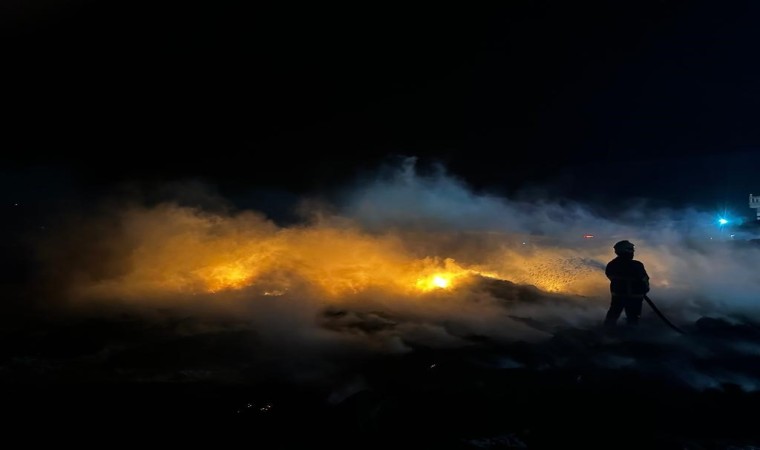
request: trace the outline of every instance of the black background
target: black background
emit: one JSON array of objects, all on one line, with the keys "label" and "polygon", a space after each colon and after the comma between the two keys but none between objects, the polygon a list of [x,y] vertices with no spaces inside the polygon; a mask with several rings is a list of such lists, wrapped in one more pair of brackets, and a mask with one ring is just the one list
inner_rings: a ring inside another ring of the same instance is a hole
[{"label": "black background", "polygon": [[414,155],[425,161],[439,161],[475,186],[512,191],[531,182],[562,183],[567,195],[657,196],[683,203],[697,194],[713,201],[744,203],[753,179],[749,166],[757,160],[760,65],[756,57],[758,7],[748,2],[649,1],[641,2],[566,2],[520,1],[485,7],[441,6],[236,4],[232,2],[156,2],[10,2],[3,7],[4,72],[3,135],[9,168],[43,165],[65,167],[84,186],[100,186],[117,180],[203,177],[231,190],[250,185],[274,185],[304,191],[336,185],[393,154]]}]

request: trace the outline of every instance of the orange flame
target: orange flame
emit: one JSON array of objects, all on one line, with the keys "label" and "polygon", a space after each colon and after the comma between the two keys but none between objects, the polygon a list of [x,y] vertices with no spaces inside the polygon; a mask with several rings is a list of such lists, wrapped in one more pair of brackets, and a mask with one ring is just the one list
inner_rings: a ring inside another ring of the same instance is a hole
[{"label": "orange flame", "polygon": [[[528,250],[524,245],[517,250],[494,246],[482,247],[474,254],[483,254],[490,262],[462,263],[448,256],[416,256],[409,246],[419,239],[405,240],[400,236],[371,234],[349,226],[319,225],[304,227],[280,228],[258,215],[247,213],[232,217],[217,216],[178,206],[165,205],[158,208],[126,212],[122,226],[126,251],[118,258],[123,269],[119,276],[92,282],[85,288],[86,294],[125,297],[136,297],[148,294],[193,293],[213,293],[250,288],[262,295],[275,296],[284,295],[293,285],[310,286],[333,298],[373,289],[409,294],[456,289],[468,276],[473,274],[530,284],[549,291],[562,291],[578,280],[580,271],[563,261],[556,250]],[[594,278],[592,284],[605,282]],[[435,251],[435,245],[424,248]]]}]

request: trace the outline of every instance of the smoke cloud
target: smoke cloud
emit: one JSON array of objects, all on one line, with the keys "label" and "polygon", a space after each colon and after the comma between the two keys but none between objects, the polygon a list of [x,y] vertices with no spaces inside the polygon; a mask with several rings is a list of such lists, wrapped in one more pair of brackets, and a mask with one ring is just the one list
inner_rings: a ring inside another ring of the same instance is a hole
[{"label": "smoke cloud", "polygon": [[[169,317],[186,319],[181,332],[190,335],[230,329],[255,331],[255,352],[287,365],[306,360],[325,361],[336,355],[413,353],[417,348],[461,348],[484,340],[504,344],[519,342],[545,343],[565,328],[594,329],[600,325],[610,300],[603,266],[613,257],[612,245],[623,238],[632,241],[651,278],[651,297],[672,321],[687,326],[706,316],[731,323],[760,313],[758,304],[760,248],[748,240],[729,237],[715,225],[713,214],[693,208],[678,210],[652,209],[643,204],[621,204],[618,215],[601,215],[593,207],[557,197],[530,195],[510,197],[475,191],[441,167],[421,174],[414,158],[405,158],[324,197],[302,198],[291,207],[299,220],[282,225],[262,210],[242,209],[207,186],[196,183],[177,184],[148,192],[133,190],[59,221],[58,226],[36,242],[44,307],[63,317],[112,317],[125,314],[159,322]],[[678,341],[645,305],[644,325],[660,331],[647,335],[681,355],[700,355],[692,341]],[[688,383],[705,387],[716,375],[684,370]],[[596,355],[593,360],[605,367],[631,362],[613,353]],[[735,341],[735,352],[756,352],[757,342]]]}]

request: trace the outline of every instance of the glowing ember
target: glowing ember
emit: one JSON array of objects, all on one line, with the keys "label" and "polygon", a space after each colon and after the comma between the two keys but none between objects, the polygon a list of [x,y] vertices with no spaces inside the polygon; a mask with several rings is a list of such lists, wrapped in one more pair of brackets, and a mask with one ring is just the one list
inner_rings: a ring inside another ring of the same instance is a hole
[{"label": "glowing ember", "polygon": [[435,289],[443,289],[449,287],[451,283],[451,279],[455,276],[450,274],[442,275],[434,275],[431,277],[419,279],[416,284],[417,288],[423,291],[429,291]]},{"label": "glowing ember", "polygon": [[440,276],[435,276],[433,280],[433,284],[438,287],[443,288],[447,287],[449,283],[449,281]]},{"label": "glowing ember", "polygon": [[272,291],[266,291],[262,294],[265,296],[281,296],[285,294],[285,292],[283,291],[276,290]]}]

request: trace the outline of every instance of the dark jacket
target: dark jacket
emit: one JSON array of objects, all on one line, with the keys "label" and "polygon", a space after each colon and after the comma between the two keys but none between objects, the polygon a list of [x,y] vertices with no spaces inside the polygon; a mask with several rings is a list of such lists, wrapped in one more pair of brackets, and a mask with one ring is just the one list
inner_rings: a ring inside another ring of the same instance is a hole
[{"label": "dark jacket", "polygon": [[610,291],[613,296],[642,297],[649,292],[649,277],[642,263],[633,259],[633,255],[619,255],[608,263],[605,270],[606,275],[610,280]]}]

